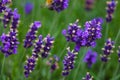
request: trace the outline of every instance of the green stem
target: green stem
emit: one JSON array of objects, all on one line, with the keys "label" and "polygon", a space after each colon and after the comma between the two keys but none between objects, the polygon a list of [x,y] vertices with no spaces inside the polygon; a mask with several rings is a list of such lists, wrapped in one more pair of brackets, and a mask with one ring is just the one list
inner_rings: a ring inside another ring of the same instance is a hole
[{"label": "green stem", "polygon": [[114,74],[113,75],[112,80],[114,80],[114,79],[117,74],[119,70],[120,65],[118,64]]},{"label": "green stem", "polygon": [[[101,80],[101,76],[104,75],[102,73],[103,72],[103,68],[104,68],[104,63],[102,63],[99,70],[98,77],[97,77],[97,80]],[[101,74],[102,74],[102,75]]]},{"label": "green stem", "polygon": [[[72,79],[76,80],[79,68],[80,68],[81,62],[84,56],[84,54],[83,54],[80,60],[77,68],[75,72],[74,78]],[[84,53],[90,48],[86,49],[85,47],[84,52]]]},{"label": "green stem", "polygon": [[119,31],[115,39],[115,44],[117,42],[118,38],[120,35],[120,28]]},{"label": "green stem", "polygon": [[60,55],[60,59],[61,58],[64,52],[69,44],[69,41],[65,46]]},{"label": "green stem", "polygon": [[2,78],[3,73],[5,60],[5,56],[4,56],[1,69],[1,76]]},{"label": "green stem", "polygon": [[106,28],[105,37],[105,42],[108,36],[109,26],[107,22]]},{"label": "green stem", "polygon": [[25,49],[22,55],[20,60],[20,64],[19,65],[21,64],[24,57],[27,50],[28,49]]}]

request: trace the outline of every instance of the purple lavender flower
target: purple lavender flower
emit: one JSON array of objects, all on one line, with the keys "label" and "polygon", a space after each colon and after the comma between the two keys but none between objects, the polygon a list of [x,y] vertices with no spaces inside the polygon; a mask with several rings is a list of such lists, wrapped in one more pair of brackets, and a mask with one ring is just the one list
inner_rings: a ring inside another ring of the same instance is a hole
[{"label": "purple lavender flower", "polygon": [[94,80],[93,75],[92,77],[88,71],[86,75],[82,80]]},{"label": "purple lavender flower", "polygon": [[5,29],[11,20],[13,14],[11,9],[10,8],[6,8],[4,13],[3,24]]},{"label": "purple lavender flower", "polygon": [[43,41],[44,41],[43,49],[42,47],[41,52],[41,56],[42,58],[46,58],[48,56],[49,52],[53,46],[54,41],[54,37],[52,37],[48,34],[46,37],[46,39],[45,37]]},{"label": "purple lavender flower", "polygon": [[43,49],[43,40],[42,35],[40,35],[38,40],[36,42],[34,46],[33,53],[32,55],[36,58],[38,58],[39,52],[40,54],[42,47]]},{"label": "purple lavender flower", "polygon": [[86,0],[85,5],[85,9],[89,11],[90,10],[93,8],[94,0]]},{"label": "purple lavender flower", "polygon": [[12,22],[11,29],[13,29],[14,32],[18,26],[20,17],[20,14],[18,14],[18,10],[16,9],[14,9],[13,14]]},{"label": "purple lavender flower", "polygon": [[11,29],[9,33],[8,35],[7,33],[7,35],[3,33],[1,37],[1,40],[3,45],[1,49],[1,53],[2,51],[6,57],[7,57],[12,54],[16,54],[17,52],[17,47],[19,43],[17,37],[16,38],[17,35],[18,34]]},{"label": "purple lavender flower", "polygon": [[2,0],[0,1],[4,4],[11,3],[13,1],[11,0]]},{"label": "purple lavender flower", "polygon": [[1,0],[0,3],[0,12],[1,14],[4,10],[5,12],[6,7],[7,9],[6,5],[7,3],[11,3],[13,1],[9,0]]},{"label": "purple lavender flower", "polygon": [[96,18],[90,21],[87,21],[85,24],[85,31],[88,35],[87,34],[86,42],[85,46],[90,46],[95,47],[96,43],[96,40],[101,38],[102,34],[101,32],[102,26],[101,25],[103,21],[101,18]]},{"label": "purple lavender flower", "polygon": [[92,51],[93,50],[88,50],[88,51],[85,56],[84,58],[84,62],[86,62],[89,68],[90,66],[91,68],[92,64],[94,64],[96,62],[97,58],[97,53]]},{"label": "purple lavender flower", "polygon": [[35,22],[31,24],[31,28],[30,29],[26,35],[26,39],[24,41],[24,47],[27,48],[31,47],[33,44],[33,42],[32,42],[36,37],[36,35],[35,35],[39,27],[40,28],[41,27],[41,23],[39,21],[35,21]]},{"label": "purple lavender flower", "polygon": [[32,13],[30,12],[32,11],[34,6],[32,2],[27,2],[25,5],[24,10],[26,14]]},{"label": "purple lavender flower", "polygon": [[6,7],[1,1],[0,3],[0,13],[2,13],[6,8]]},{"label": "purple lavender flower", "polygon": [[119,46],[117,51],[119,59],[118,60],[120,63],[120,46]]},{"label": "purple lavender flower", "polygon": [[106,7],[107,13],[106,18],[106,22],[111,22],[113,18],[113,14],[115,10],[117,2],[118,1],[112,0],[111,1],[107,1],[107,9]]},{"label": "purple lavender flower", "polygon": [[101,59],[103,62],[107,62],[110,58],[108,57],[112,52],[113,54],[113,50],[112,50],[114,47],[114,41],[113,41],[109,38],[106,42],[104,48],[102,48],[104,54],[102,56],[101,54]]},{"label": "purple lavender flower", "polygon": [[69,73],[74,67],[75,60],[76,56],[78,53],[73,51],[70,51],[69,47],[67,50],[68,50],[68,54],[65,56],[63,61],[64,67],[62,73],[63,76],[67,76]]},{"label": "purple lavender flower", "polygon": [[68,7],[69,0],[52,0],[50,3],[50,0],[47,0],[46,3],[46,4],[49,8],[50,10],[54,10],[58,12],[60,12],[64,10]]},{"label": "purple lavender flower", "polygon": [[81,28],[80,27],[79,25],[78,27],[78,21],[80,20],[76,20],[76,22],[72,24],[69,24],[68,29],[66,31],[65,28],[62,32],[62,33],[66,38],[67,41],[76,42],[78,39],[77,31],[81,31],[82,32]]},{"label": "purple lavender flower", "polygon": [[37,59],[36,57],[32,56],[27,59],[27,63],[24,67],[25,71],[24,72],[25,77],[27,78],[33,70],[34,70]]},{"label": "purple lavender flower", "polygon": [[66,38],[66,40],[70,42],[74,42],[76,45],[74,49],[77,53],[80,49],[80,47],[86,46],[89,47],[90,46],[95,47],[96,45],[96,40],[101,38],[102,35],[101,30],[101,28],[102,30],[101,25],[103,21],[101,18],[96,18],[90,21],[87,21],[85,24],[85,28],[83,31],[78,25],[78,20],[74,23],[70,25],[69,25],[67,30],[64,29],[62,32],[62,33]]}]

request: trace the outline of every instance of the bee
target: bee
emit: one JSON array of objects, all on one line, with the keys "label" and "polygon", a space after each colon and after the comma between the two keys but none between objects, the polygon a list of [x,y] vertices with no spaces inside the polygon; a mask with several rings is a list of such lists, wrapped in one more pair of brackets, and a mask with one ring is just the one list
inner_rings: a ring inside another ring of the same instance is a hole
[{"label": "bee", "polygon": [[46,7],[50,8],[53,2],[53,0],[46,0]]}]

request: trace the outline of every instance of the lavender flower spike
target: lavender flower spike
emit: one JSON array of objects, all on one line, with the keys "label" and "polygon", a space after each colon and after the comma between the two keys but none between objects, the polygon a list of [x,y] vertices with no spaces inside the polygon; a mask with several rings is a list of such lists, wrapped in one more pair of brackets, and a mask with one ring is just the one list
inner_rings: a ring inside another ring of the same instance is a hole
[{"label": "lavender flower spike", "polygon": [[89,72],[87,72],[86,77],[85,77],[81,80],[94,80],[93,76],[91,76]]},{"label": "lavender flower spike", "polygon": [[117,51],[119,59],[118,60],[120,63],[120,46],[119,46]]},{"label": "lavender flower spike", "polygon": [[79,53],[72,51],[71,52],[69,47],[68,49],[67,47],[68,53],[64,58],[63,62],[64,66],[62,73],[63,76],[67,76],[69,73],[74,67],[74,66],[76,55]]},{"label": "lavender flower spike", "polygon": [[41,56],[42,58],[46,58],[49,54],[49,52],[53,46],[54,41],[54,37],[51,37],[49,33],[44,39],[44,41],[43,39],[44,43],[41,50]]},{"label": "lavender flower spike", "polygon": [[85,46],[90,46],[95,47],[96,45],[96,40],[101,38],[102,36],[102,32],[101,34],[102,25],[101,27],[103,20],[100,18],[96,18],[90,21],[87,21],[85,24],[85,32],[89,35],[85,35],[88,36],[86,38],[86,42]]},{"label": "lavender flower spike", "polygon": [[67,41],[72,42],[76,42],[78,38],[78,33],[76,33],[82,29],[80,27],[82,26],[78,26],[79,19],[78,21],[77,19],[75,23],[70,23],[67,30],[65,28],[62,32],[62,33],[65,37]]},{"label": "lavender flower spike", "polygon": [[93,50],[88,50],[88,51],[85,56],[84,58],[84,62],[86,62],[89,68],[90,66],[91,68],[92,64],[94,64],[96,62],[97,58],[97,53],[92,51]]},{"label": "lavender flower spike", "polygon": [[33,44],[33,42],[32,42],[36,37],[36,35],[35,35],[39,27],[40,28],[41,27],[41,23],[38,21],[34,21],[36,22],[32,23],[30,29],[26,35],[26,39],[24,41],[24,47],[27,48],[31,47]]},{"label": "lavender flower spike", "polygon": [[47,5],[50,10],[54,10],[58,12],[60,12],[64,10],[68,7],[69,0],[47,0],[46,3],[46,7]]},{"label": "lavender flower spike", "polygon": [[4,53],[5,56],[7,57],[12,54],[16,54],[17,52],[17,47],[19,43],[17,37],[16,39],[17,33],[15,32],[12,31],[14,30],[10,30],[9,34],[5,35],[7,34],[2,34],[1,39],[3,45],[1,49],[1,52]]},{"label": "lavender flower spike", "polygon": [[114,46],[114,41],[113,41],[109,38],[106,42],[104,48],[102,48],[103,52],[103,55],[101,55],[101,59],[103,62],[107,62],[110,58],[109,57],[110,54],[114,52],[113,51],[112,49],[116,46]]},{"label": "lavender flower spike", "polygon": [[14,32],[17,28],[20,21],[19,22],[20,18],[20,14],[18,14],[18,10],[16,9],[14,9],[13,14],[12,22],[11,26],[11,30],[12,28]]},{"label": "lavender flower spike", "polygon": [[24,72],[25,77],[27,78],[34,69],[35,67],[36,62],[38,59],[33,56],[30,57],[29,56],[26,62],[27,63],[24,67],[25,71]]},{"label": "lavender flower spike", "polygon": [[11,20],[13,14],[11,9],[10,8],[6,8],[4,13],[3,24],[5,29]]},{"label": "lavender flower spike", "polygon": [[111,1],[107,1],[107,9],[106,7],[107,13],[106,18],[106,22],[111,22],[113,18],[113,14],[115,10],[117,2],[118,1],[112,0]]}]

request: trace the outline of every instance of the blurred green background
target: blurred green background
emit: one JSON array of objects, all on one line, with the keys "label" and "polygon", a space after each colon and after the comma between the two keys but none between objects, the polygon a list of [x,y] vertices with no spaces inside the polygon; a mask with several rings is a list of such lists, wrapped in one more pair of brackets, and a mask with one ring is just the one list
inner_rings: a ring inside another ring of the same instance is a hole
[{"label": "blurred green background", "polygon": [[[111,38],[112,40],[116,40],[116,45],[115,43],[116,48],[114,49],[114,53],[110,56],[111,60],[108,62],[104,64],[104,63],[100,61],[100,54],[102,54],[101,48],[104,46],[105,40],[106,27],[107,23],[105,22],[106,10],[105,11],[106,4],[106,0],[95,0],[94,7],[91,11],[86,11],[84,7],[85,7],[85,0],[70,0],[69,7],[65,10],[59,13],[55,12],[56,11],[51,11],[44,7],[45,3],[45,0],[13,0],[12,5],[10,6],[12,9],[17,8],[21,16],[18,31],[18,37],[20,42],[18,50],[18,54],[9,56],[8,58],[5,58],[5,61],[3,69],[0,80],[78,80],[82,80],[82,76],[83,78],[89,70],[90,74],[94,76],[95,80],[120,80],[120,76],[119,71],[113,78],[113,74],[116,73],[117,68],[120,69],[118,59],[118,54],[117,56],[116,50],[118,49],[118,45],[120,45],[120,35],[118,35],[118,33],[120,34],[120,3],[118,2],[115,13],[114,14],[114,18],[112,22],[108,23],[109,25],[109,29],[107,38]],[[88,68],[86,64],[83,61],[84,54],[86,53],[88,48],[81,48],[81,49],[76,60],[75,67],[70,73],[71,74],[64,78],[61,74],[63,67],[62,61],[64,57],[66,54],[66,48],[71,45],[71,50],[75,44],[69,43],[69,45],[65,38],[61,33],[63,29],[66,29],[69,23],[73,23],[76,19],[80,19],[79,24],[80,25],[84,28],[84,23],[96,17],[101,17],[105,20],[102,26],[102,33],[103,35],[101,39],[97,40],[97,46],[94,48],[90,48],[92,49],[98,53],[98,57],[97,62],[91,67],[93,68]],[[25,51],[25,49],[23,46],[23,39],[25,39],[26,34],[29,28],[29,25],[35,21],[41,21],[42,25],[42,26],[38,31],[37,35],[41,34],[45,37],[48,33],[55,37],[55,40],[54,47],[51,51],[51,53],[47,59],[45,59],[39,58],[35,69],[30,75],[28,79],[24,78],[24,69],[23,67],[25,63],[26,57],[27,55],[31,56],[33,47]],[[60,56],[59,67],[59,69],[52,73],[50,73],[50,67],[46,65],[46,61],[47,61],[49,57],[53,56],[55,54],[59,56]],[[24,11],[24,6],[27,1],[33,2],[34,6],[33,10],[30,14],[26,15]],[[2,67],[4,56],[1,52],[0,57],[0,72]],[[9,29],[3,30],[4,29],[2,23],[0,23],[0,29],[1,27],[0,36],[3,32],[7,33]],[[22,55],[24,57],[21,62]],[[102,77],[98,79],[98,75]]]}]

